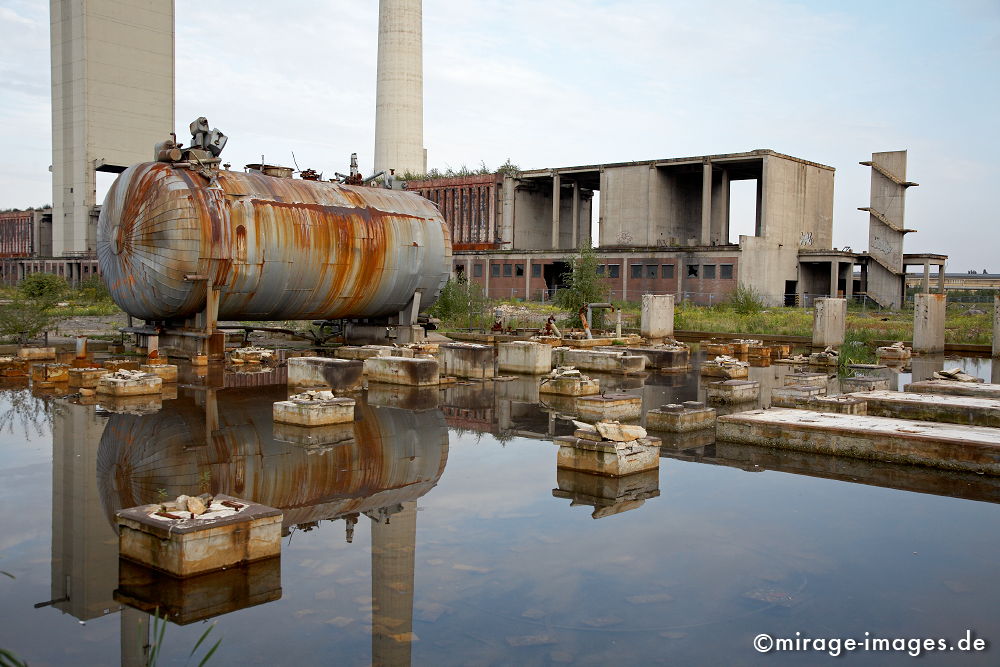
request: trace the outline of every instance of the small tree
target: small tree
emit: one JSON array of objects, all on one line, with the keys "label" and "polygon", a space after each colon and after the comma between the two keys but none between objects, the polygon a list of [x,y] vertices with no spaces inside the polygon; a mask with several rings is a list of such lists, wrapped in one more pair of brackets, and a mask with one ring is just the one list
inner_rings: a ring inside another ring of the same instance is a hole
[{"label": "small tree", "polygon": [[740,283],[730,297],[730,304],[736,313],[744,315],[751,315],[756,314],[763,310],[765,304],[763,298],[757,290],[752,286]]},{"label": "small tree", "polygon": [[458,280],[449,279],[446,283],[434,305],[428,309],[428,314],[441,320],[443,325],[447,328],[471,328],[475,325],[482,326],[485,313],[488,309],[489,302],[480,284],[464,279]]},{"label": "small tree", "polygon": [[0,337],[14,337],[20,345],[54,327],[61,317],[55,309],[60,299],[66,292],[68,285],[64,279],[53,274],[37,273],[26,276],[18,285],[17,291],[10,303],[0,307]]},{"label": "small tree", "polygon": [[[610,291],[596,271],[599,264],[596,252],[589,246],[580,248],[570,263],[570,270],[563,274],[564,287],[556,292],[555,301],[558,306],[570,311],[570,326],[578,327],[582,325],[578,311],[589,303],[606,302]],[[594,323],[589,324],[594,328]]]}]

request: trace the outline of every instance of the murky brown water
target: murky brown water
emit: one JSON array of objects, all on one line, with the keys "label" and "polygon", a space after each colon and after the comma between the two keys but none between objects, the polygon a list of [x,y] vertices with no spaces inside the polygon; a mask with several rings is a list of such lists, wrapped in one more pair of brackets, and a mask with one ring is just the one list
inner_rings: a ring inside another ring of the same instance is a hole
[{"label": "murky brown water", "polygon": [[[618,485],[556,468],[552,437],[573,430],[561,413],[539,406],[533,379],[417,391],[374,386],[360,406],[352,437],[334,446],[298,442],[271,422],[271,403],[285,397],[284,386],[183,387],[154,413],[131,414],[34,395],[11,380],[0,396],[0,645],[34,664],[118,664],[139,656],[151,622],[145,610],[158,603],[178,622],[168,624],[160,664],[182,664],[209,622],[221,643],[210,664],[418,664],[422,665],[597,664],[829,664],[827,653],[758,654],[751,645],[755,635],[831,637],[961,638],[968,629],[992,642],[1000,640],[998,549],[1000,538],[1000,479],[717,443],[707,434],[664,436],[660,469]],[[282,508],[285,534],[280,563],[264,563],[180,583],[119,561],[112,516],[120,508],[201,490],[226,493]],[[602,377],[602,385],[642,396],[645,408],[704,397],[697,374]],[[918,378],[947,363],[990,380],[990,360],[932,360],[914,363]],[[854,664],[909,663],[906,653],[852,653],[840,658]],[[766,397],[791,367],[751,368]],[[977,654],[948,653],[948,663],[994,664],[997,649]],[[211,383],[237,385],[255,382],[213,372]],[[923,660],[938,665],[941,653]]]}]

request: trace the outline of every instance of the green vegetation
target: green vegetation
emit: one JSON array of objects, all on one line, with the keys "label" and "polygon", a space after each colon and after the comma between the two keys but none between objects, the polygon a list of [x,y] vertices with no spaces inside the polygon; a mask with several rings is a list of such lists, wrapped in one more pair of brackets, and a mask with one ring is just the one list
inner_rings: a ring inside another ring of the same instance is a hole
[{"label": "green vegetation", "polygon": [[764,309],[765,305],[763,298],[757,290],[751,286],[740,283],[731,295],[729,302],[734,312],[743,315],[751,315],[759,313]]},{"label": "green vegetation", "polygon": [[449,166],[442,170],[433,168],[424,173],[405,172],[399,177],[405,181],[416,181],[443,178],[456,178],[480,175],[489,175],[495,173],[506,176],[517,174],[521,169],[508,158],[505,163],[494,170],[490,168],[482,160],[479,167],[470,169],[464,164],[456,170]]},{"label": "green vegetation", "polygon": [[490,300],[486,298],[483,288],[477,283],[464,280],[449,280],[443,288],[437,302],[428,310],[428,314],[441,320],[444,327],[450,329],[473,328],[488,328],[492,321],[491,316],[492,308]]},{"label": "green vegetation", "polygon": [[95,276],[84,281],[79,288],[71,289],[62,277],[44,272],[27,275],[16,287],[0,289],[0,296],[6,303],[0,304],[0,338],[17,341],[21,345],[55,328],[68,317],[113,315],[121,312],[111,299],[109,292],[99,277]]},{"label": "green vegetation", "polygon": [[[581,247],[570,262],[570,269],[562,277],[565,287],[556,292],[555,301],[557,306],[569,312],[568,325],[574,327],[582,327],[579,310],[590,303],[607,302],[609,289],[597,272],[599,261],[596,253],[591,247]],[[595,329],[602,327],[602,320],[596,312],[590,328]]]}]

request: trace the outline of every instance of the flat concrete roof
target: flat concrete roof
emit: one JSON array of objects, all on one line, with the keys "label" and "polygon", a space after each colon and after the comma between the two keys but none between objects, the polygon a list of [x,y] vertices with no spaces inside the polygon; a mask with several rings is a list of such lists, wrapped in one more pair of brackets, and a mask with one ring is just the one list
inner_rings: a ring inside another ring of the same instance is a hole
[{"label": "flat concrete roof", "polygon": [[649,166],[662,167],[703,164],[706,160],[716,163],[760,161],[767,156],[788,160],[828,170],[835,171],[834,167],[806,160],[774,151],[770,149],[757,149],[747,152],[659,159],[653,160],[609,163],[525,170],[519,173],[519,178],[550,178],[554,172],[563,175],[581,174],[599,172],[603,169],[610,168],[633,166]]}]

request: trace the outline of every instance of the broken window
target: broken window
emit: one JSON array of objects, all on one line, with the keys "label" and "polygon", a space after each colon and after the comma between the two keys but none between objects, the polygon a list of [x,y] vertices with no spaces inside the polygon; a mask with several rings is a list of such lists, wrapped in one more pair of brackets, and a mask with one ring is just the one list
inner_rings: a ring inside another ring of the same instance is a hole
[{"label": "broken window", "polygon": [[630,275],[632,279],[638,279],[642,278],[642,265],[638,264],[634,264],[630,266],[631,270],[631,274]]},{"label": "broken window", "polygon": [[608,264],[608,277],[612,278],[616,278],[620,277],[620,265],[614,264]]},{"label": "broken window", "polygon": [[646,265],[646,277],[654,279],[657,278],[657,265]]},{"label": "broken window", "polygon": [[687,277],[691,277],[696,278],[699,276],[699,265],[687,265]]},{"label": "broken window", "polygon": [[674,264],[663,264],[661,267],[661,277],[665,279],[674,279]]},{"label": "broken window", "polygon": [[704,265],[702,268],[702,277],[705,279],[715,279],[716,275],[716,265]]},{"label": "broken window", "polygon": [[514,264],[515,277],[523,277],[525,273],[523,264]]},{"label": "broken window", "polygon": [[720,278],[725,280],[729,280],[733,279],[733,264],[720,264]]}]

